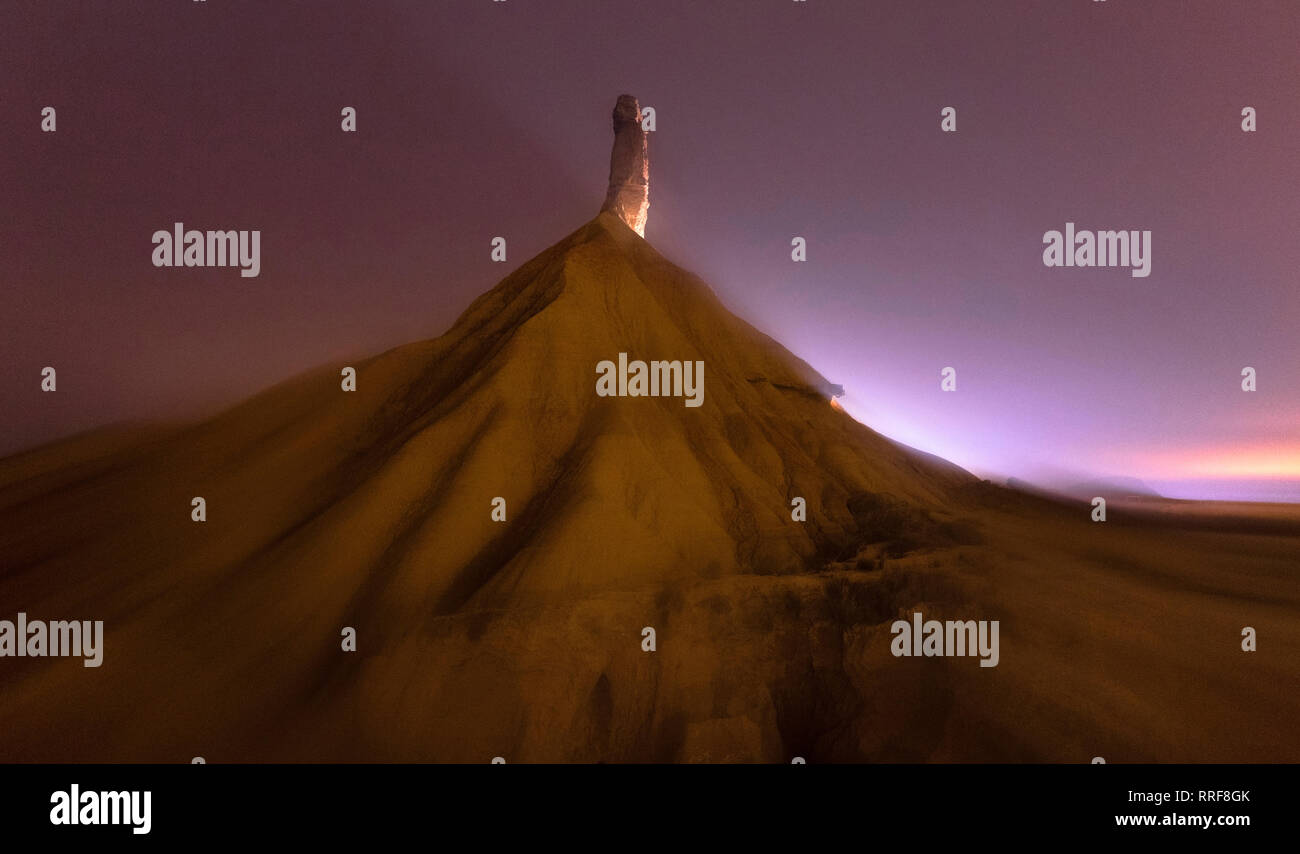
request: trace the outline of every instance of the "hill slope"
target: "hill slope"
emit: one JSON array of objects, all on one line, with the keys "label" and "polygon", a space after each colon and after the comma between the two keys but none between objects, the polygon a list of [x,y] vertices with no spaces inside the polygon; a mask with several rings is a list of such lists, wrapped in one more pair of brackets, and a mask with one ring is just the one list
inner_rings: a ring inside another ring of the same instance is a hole
[{"label": "hill slope", "polygon": [[[852,420],[830,402],[830,384],[784,348],[726,311],[703,282],[674,266],[610,214],[603,213],[476,300],[446,335],[403,347],[358,364],[358,391],[341,392],[337,365],[280,385],[205,423],[140,440],[104,433],[60,443],[0,463],[0,590],[34,618],[106,620],[106,664],[97,670],[28,659],[0,671],[7,694],[28,698],[0,715],[47,714],[47,705],[76,695],[107,711],[92,724],[79,719],[76,732],[4,746],[11,755],[78,755],[78,749],[130,758],[201,721],[203,730],[243,725],[250,709],[291,706],[371,655],[390,655],[449,616],[500,613],[628,592],[661,594],[668,584],[743,574],[774,575],[820,570],[831,559],[852,559],[863,544],[900,536],[905,520],[943,537],[946,498],[971,477],[948,463],[899,447]],[[622,352],[630,358],[700,360],[705,364],[703,406],[685,407],[682,398],[603,398],[595,394],[596,364]],[[361,651],[351,660],[337,651],[341,626],[356,627]],[[169,722],[140,714],[141,697],[166,705]],[[194,495],[207,501],[207,522],[189,520]],[[507,522],[490,520],[490,501],[505,498]],[[807,522],[791,520],[791,499],[807,501]],[[140,744],[122,747],[125,732],[136,732]]]}]

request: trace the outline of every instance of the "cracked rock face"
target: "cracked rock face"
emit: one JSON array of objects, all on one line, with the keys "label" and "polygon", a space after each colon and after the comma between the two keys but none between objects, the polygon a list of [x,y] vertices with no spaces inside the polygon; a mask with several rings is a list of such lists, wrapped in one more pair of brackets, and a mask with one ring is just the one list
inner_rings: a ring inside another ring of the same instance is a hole
[{"label": "cracked rock face", "polygon": [[613,112],[613,126],[615,137],[612,151],[608,191],[601,210],[613,212],[643,238],[648,214],[648,169],[647,136],[641,125],[641,112],[637,99],[630,95],[620,95]]}]

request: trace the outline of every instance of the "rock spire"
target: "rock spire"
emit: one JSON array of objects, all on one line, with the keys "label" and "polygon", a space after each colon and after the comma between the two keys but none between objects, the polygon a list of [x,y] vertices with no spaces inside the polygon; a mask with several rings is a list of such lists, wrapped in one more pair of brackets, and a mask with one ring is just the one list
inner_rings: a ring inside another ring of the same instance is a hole
[{"label": "rock spire", "polygon": [[608,191],[601,211],[611,211],[643,238],[648,214],[648,171],[647,135],[641,124],[641,111],[636,97],[627,94],[619,96],[613,112],[614,143],[612,148]]}]

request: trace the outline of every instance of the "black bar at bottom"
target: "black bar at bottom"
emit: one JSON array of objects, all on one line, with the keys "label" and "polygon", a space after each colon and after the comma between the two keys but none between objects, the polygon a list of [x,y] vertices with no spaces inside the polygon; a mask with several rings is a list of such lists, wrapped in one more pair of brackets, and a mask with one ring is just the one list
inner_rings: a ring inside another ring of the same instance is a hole
[{"label": "black bar at bottom", "polygon": [[[1180,844],[1196,835],[1220,843],[1292,831],[1298,765],[1071,765],[644,766],[214,765],[0,765],[0,830],[8,843],[19,837],[73,844],[142,844],[282,839],[336,844],[345,839],[417,838],[431,847],[569,842],[584,847],[642,847],[656,838],[675,846],[711,838],[738,844],[859,842],[870,848],[883,838],[988,840],[1131,836]],[[120,822],[88,825],[81,818],[112,820],[116,808]],[[148,792],[148,833],[143,831],[144,792]],[[133,805],[127,797],[102,793],[139,792]],[[74,793],[78,802],[77,824],[70,815]]]}]

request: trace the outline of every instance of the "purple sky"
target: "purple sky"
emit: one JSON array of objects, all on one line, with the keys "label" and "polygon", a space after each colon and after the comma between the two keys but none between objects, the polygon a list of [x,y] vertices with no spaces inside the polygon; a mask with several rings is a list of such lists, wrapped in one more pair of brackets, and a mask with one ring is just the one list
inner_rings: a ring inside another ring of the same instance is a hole
[{"label": "purple sky", "polygon": [[[988,475],[1064,481],[1077,475],[1128,475],[1182,497],[1300,498],[1300,193],[1300,5],[1293,0],[870,2],[863,0],[533,0],[430,2],[86,2],[9,0],[0,27],[0,262],[5,299],[0,341],[0,454],[116,420],[201,414],[309,367],[440,334],[479,292],[596,213],[604,193],[615,96],[628,91],[655,108],[648,240],[710,282],[726,304],[847,388],[846,408],[879,431]],[[152,267],[150,235],[178,220],[198,229],[262,229],[262,274]],[[1041,235],[1070,221],[1082,228],[1152,230],[1152,275],[1142,280],[1121,269],[1045,269]],[[489,263],[490,238],[508,237],[510,264]],[[340,107],[357,107],[359,133],[339,131]],[[59,392],[38,390],[43,365],[59,368]],[[939,132],[941,107],[958,108],[958,133]],[[789,261],[792,236],[808,239],[808,263]],[[58,108],[58,132],[40,133],[40,109]],[[957,368],[958,392],[939,392],[939,371]],[[1259,391],[1240,391],[1240,369],[1257,368]],[[1259,132],[1242,133],[1240,110],[1258,109]]]}]

